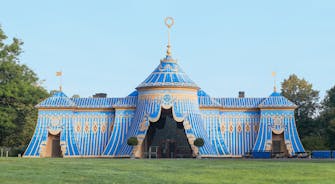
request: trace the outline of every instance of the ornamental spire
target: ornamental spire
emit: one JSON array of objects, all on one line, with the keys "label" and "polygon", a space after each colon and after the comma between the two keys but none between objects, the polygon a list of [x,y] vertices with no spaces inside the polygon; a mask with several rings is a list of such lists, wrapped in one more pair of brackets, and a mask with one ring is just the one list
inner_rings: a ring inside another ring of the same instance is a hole
[{"label": "ornamental spire", "polygon": [[168,30],[168,38],[167,53],[166,52],[167,56],[171,56],[172,55],[171,51],[170,38],[170,30],[171,28],[174,24],[174,19],[171,17],[166,17],[165,20],[165,25],[167,26]]}]

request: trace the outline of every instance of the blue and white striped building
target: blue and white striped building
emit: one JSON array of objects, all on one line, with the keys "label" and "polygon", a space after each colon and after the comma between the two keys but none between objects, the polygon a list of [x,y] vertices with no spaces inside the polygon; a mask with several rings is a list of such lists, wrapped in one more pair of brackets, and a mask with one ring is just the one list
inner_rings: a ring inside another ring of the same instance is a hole
[{"label": "blue and white striped building", "polygon": [[[175,121],[164,123],[174,123],[182,125],[182,132],[193,156],[200,154],[204,157],[240,157],[251,151],[276,151],[282,152],[287,156],[300,152],[304,152],[296,127],[294,115],[295,105],[275,91],[267,97],[257,98],[215,98],[210,96],[190,79],[171,56],[169,44],[167,56],[161,60],[157,68],[129,95],[123,98],[69,98],[61,90],[37,105],[38,111],[38,120],[34,134],[28,147],[23,157],[50,157],[54,156],[71,157],[128,157],[133,154],[137,157],[145,157],[151,145],[148,141],[148,131],[153,124],[160,121],[162,114],[170,112],[169,116]],[[139,144],[134,147],[126,145],[129,137],[137,137]],[[169,146],[171,151],[177,154],[178,150],[178,140],[173,140]],[[203,138],[205,143],[203,147],[197,148],[193,143],[196,138]],[[159,142],[156,151],[162,155],[163,150]]]}]

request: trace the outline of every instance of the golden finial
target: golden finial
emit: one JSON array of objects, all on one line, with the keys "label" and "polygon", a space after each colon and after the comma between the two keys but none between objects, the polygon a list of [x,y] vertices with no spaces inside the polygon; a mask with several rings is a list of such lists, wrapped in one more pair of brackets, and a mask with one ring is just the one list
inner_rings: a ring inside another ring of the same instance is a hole
[{"label": "golden finial", "polygon": [[274,92],[278,91],[277,90],[276,85],[276,72],[272,72],[272,75],[274,79]]},{"label": "golden finial", "polygon": [[171,28],[174,24],[174,19],[171,17],[166,17],[165,20],[165,24],[168,28],[168,39],[167,52],[167,56],[171,56],[171,52],[170,37],[170,30]]}]

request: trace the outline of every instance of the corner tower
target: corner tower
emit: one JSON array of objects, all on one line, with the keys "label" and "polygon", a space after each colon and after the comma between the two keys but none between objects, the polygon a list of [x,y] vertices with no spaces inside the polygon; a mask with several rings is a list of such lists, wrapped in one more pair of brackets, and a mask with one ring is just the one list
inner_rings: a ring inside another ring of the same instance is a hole
[{"label": "corner tower", "polygon": [[265,151],[270,151],[273,153],[282,153],[286,156],[291,156],[297,153],[305,151],[299,137],[296,126],[295,122],[294,111],[297,107],[294,103],[290,101],[280,94],[281,93],[276,92],[276,88],[274,88],[274,92],[267,98],[258,106],[260,110],[260,120],[259,131],[256,142],[253,149],[254,152]]}]

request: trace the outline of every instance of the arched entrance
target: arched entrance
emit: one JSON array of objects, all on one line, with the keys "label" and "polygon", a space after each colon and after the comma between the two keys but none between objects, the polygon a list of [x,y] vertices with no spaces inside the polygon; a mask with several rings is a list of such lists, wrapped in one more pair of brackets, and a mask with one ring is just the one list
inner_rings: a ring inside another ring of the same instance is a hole
[{"label": "arched entrance", "polygon": [[288,155],[288,151],[285,144],[284,136],[284,132],[280,134],[278,134],[272,133],[272,152],[276,157],[276,155],[280,157],[283,156],[283,157],[287,157]]},{"label": "arched entrance", "polygon": [[60,142],[60,134],[54,135],[53,135],[49,133],[48,136],[48,138],[46,146],[46,153],[45,157],[51,157],[53,158],[62,157]]},{"label": "arched entrance", "polygon": [[143,148],[144,152],[144,157],[149,158],[192,158],[192,150],[185,133],[184,127],[182,122],[176,122],[173,118],[172,109],[166,110],[162,110],[160,119],[156,122],[151,122],[146,136],[144,140]]}]

